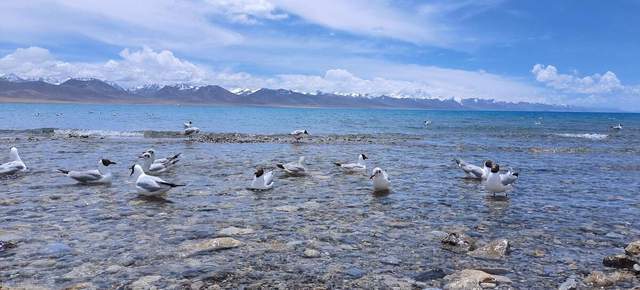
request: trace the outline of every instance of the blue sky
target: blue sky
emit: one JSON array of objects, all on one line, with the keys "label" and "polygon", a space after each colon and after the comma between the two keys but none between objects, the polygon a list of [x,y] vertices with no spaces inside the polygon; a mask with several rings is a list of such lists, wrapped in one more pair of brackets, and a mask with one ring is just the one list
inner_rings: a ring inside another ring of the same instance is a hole
[{"label": "blue sky", "polygon": [[59,81],[71,77],[95,77],[116,82],[125,87],[134,87],[152,83],[218,84],[230,89],[267,87],[291,89],[308,92],[323,91],[350,94],[386,95],[425,98],[491,98],[507,101],[527,101],[640,111],[640,76],[637,72],[640,48],[640,1],[521,1],[499,0],[475,1],[418,1],[354,0],[350,1],[236,0],[170,0],[112,1],[36,0],[36,1],[0,1],[0,74],[13,73],[25,78],[44,78],[51,81]]}]

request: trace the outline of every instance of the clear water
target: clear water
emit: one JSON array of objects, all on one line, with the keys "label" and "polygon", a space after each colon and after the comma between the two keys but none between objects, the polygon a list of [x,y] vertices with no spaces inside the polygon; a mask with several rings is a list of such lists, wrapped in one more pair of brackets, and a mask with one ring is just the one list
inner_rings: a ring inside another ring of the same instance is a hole
[{"label": "clear water", "polygon": [[[158,275],[162,278],[152,283],[160,288],[179,288],[200,279],[234,289],[251,284],[292,287],[301,285],[352,288],[358,280],[383,275],[408,278],[428,269],[441,268],[448,272],[469,268],[505,268],[517,289],[530,287],[555,288],[569,276],[604,269],[601,262],[604,255],[617,253],[627,243],[640,237],[638,190],[640,186],[640,114],[480,112],[191,107],[163,106],[43,105],[0,104],[0,153],[16,145],[31,171],[24,175],[0,180],[0,240],[16,240],[19,247],[0,253],[0,281],[8,286],[25,285],[60,288],[87,282],[100,289],[128,285],[143,276]],[[361,144],[218,144],[194,142],[179,138],[146,138],[142,131],[179,131],[185,120],[193,120],[203,131],[272,134],[285,134],[297,128],[307,128],[312,135],[335,134],[406,134],[419,137],[419,141]],[[161,155],[184,153],[177,169],[161,177],[189,185],[169,193],[170,204],[138,199],[127,169],[144,149],[153,147]],[[522,172],[514,190],[507,199],[490,198],[479,183],[464,179],[452,161],[455,156],[477,164],[488,158]],[[495,238],[509,238],[513,250],[504,261],[485,261],[443,250],[430,232],[462,229],[483,244]],[[261,194],[246,190],[255,167],[293,160],[305,154],[310,176],[299,178],[286,177],[277,171],[275,189]],[[344,175],[331,162],[353,160],[361,152],[370,157],[368,167],[380,166],[388,171],[394,187],[392,195],[373,196],[367,175]],[[256,232],[236,238],[244,243],[238,248],[183,258],[181,248],[187,242],[216,237],[219,230],[229,226],[251,228]],[[118,162],[113,169],[115,180],[113,186],[78,186],[54,169],[91,169],[102,156]],[[303,258],[304,248],[315,248],[322,252],[320,259]],[[69,132],[92,132],[90,138],[66,138]],[[619,122],[625,126],[619,133],[607,129]],[[36,128],[57,128],[57,133],[40,133]],[[441,280],[427,281],[427,285],[440,286]],[[534,249],[546,253],[540,258],[533,255]],[[297,211],[282,211],[283,206],[296,207]],[[434,123],[427,129],[422,124],[427,119]]]}]

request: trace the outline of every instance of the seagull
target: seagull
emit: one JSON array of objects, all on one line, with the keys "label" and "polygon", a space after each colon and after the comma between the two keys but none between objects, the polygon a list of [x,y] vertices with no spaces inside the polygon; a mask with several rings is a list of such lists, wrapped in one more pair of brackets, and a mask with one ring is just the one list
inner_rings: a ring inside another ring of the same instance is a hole
[{"label": "seagull", "polygon": [[81,184],[111,184],[112,178],[112,173],[106,168],[110,165],[117,163],[113,162],[107,159],[100,159],[98,163],[100,168],[95,170],[77,171],[72,171],[61,169],[57,170]]},{"label": "seagull", "polygon": [[187,186],[183,184],[176,184],[167,182],[158,177],[145,174],[143,168],[139,164],[135,164],[130,168],[131,172],[130,176],[136,175],[137,177],[135,184],[139,194],[144,196],[155,197],[164,197],[169,189],[176,187]]},{"label": "seagull", "polygon": [[183,123],[183,125],[185,129],[188,128],[192,127],[192,121],[188,121],[188,122]]},{"label": "seagull", "polygon": [[500,174],[500,168],[498,164],[493,164],[490,172],[488,175],[485,186],[486,190],[493,194],[495,196],[496,193],[500,193],[504,192],[509,191],[513,188],[512,184],[518,179],[519,173],[510,171],[504,174]]},{"label": "seagull", "polygon": [[184,129],[184,135],[187,136],[198,134],[200,131],[201,130],[197,127],[190,126]]},{"label": "seagull", "polygon": [[254,174],[253,180],[249,189],[254,190],[267,190],[273,188],[273,172],[271,171],[265,172],[264,169],[260,168]]},{"label": "seagull", "polygon": [[426,120],[424,123],[425,127],[427,127],[431,125],[432,123],[432,121],[430,120]]},{"label": "seagull", "polygon": [[178,159],[181,154],[181,153],[176,154],[172,156],[165,158],[156,159],[155,153],[154,149],[151,148],[142,153],[149,153],[151,156],[152,161],[153,159],[153,163],[160,163],[168,167],[178,162],[180,160]]},{"label": "seagull", "polygon": [[366,167],[365,160],[369,158],[364,154],[360,154],[358,157],[358,161],[355,163],[349,163],[345,164],[339,163],[333,163],[337,166],[345,170],[350,172],[353,171],[361,171],[366,170]]},{"label": "seagull", "polygon": [[306,129],[304,130],[296,130],[290,133],[290,135],[291,135],[295,138],[296,142],[298,142],[305,137],[303,136],[305,135],[309,135],[308,131]]},{"label": "seagull", "polygon": [[623,128],[622,124],[617,124],[619,125],[612,126],[611,129],[618,131],[623,129]]},{"label": "seagull", "polygon": [[23,172],[27,170],[25,163],[21,159],[18,153],[18,149],[13,146],[10,150],[10,162],[5,163],[0,165],[0,175],[11,175],[19,172]]},{"label": "seagull", "polygon": [[172,160],[174,161],[168,161],[165,163],[155,163],[152,156],[149,152],[145,152],[138,157],[138,158],[143,159],[143,161],[142,168],[147,172],[152,175],[156,175],[167,171],[173,165],[179,160],[177,159]]},{"label": "seagull", "polygon": [[374,168],[371,177],[370,175],[370,180],[374,180],[373,181],[374,192],[389,192],[390,190],[390,181],[389,181],[387,173],[379,167],[375,167],[377,168]]},{"label": "seagull", "polygon": [[306,169],[304,166],[305,157],[301,156],[297,162],[292,162],[284,164],[278,164],[276,165],[277,167],[282,169],[287,173],[291,175],[303,175],[306,173]]},{"label": "seagull", "polygon": [[458,158],[454,158],[454,160],[458,166],[460,168],[467,174],[467,178],[485,180],[490,172],[493,164],[492,160],[486,160],[484,163],[484,167],[482,168],[476,165],[468,164],[463,160]]}]

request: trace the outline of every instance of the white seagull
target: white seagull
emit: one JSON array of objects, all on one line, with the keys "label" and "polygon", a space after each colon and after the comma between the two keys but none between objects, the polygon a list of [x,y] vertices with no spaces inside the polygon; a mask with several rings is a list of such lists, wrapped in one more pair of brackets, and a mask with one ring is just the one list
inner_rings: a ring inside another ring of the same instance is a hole
[{"label": "white seagull", "polygon": [[181,153],[175,154],[175,155],[164,158],[156,159],[155,150],[151,148],[142,153],[149,153],[151,156],[152,161],[153,159],[153,163],[160,163],[166,166],[167,167],[171,167],[169,166],[173,165],[179,161],[178,157],[182,154]]},{"label": "white seagull", "polygon": [[454,158],[454,160],[460,169],[462,169],[466,174],[468,178],[482,180],[486,180],[491,170],[493,163],[491,160],[486,160],[483,165],[484,167],[482,168],[476,165],[468,164],[463,160],[458,158]]},{"label": "white seagull", "polygon": [[306,173],[306,169],[304,166],[305,157],[301,156],[297,162],[292,162],[284,164],[278,164],[276,165],[277,167],[282,169],[287,173],[291,175],[303,175]]},{"label": "white seagull", "polygon": [[623,128],[622,124],[617,124],[619,125],[612,126],[611,129],[618,131],[623,129]]},{"label": "white seagull", "polygon": [[187,136],[198,134],[200,132],[200,128],[191,126],[184,129],[184,135]]},{"label": "white seagull", "polygon": [[264,169],[260,168],[254,174],[253,180],[249,189],[254,190],[267,190],[273,188],[274,183],[273,180],[273,172],[271,171],[265,172]]},{"label": "white seagull", "polygon": [[100,159],[98,163],[100,169],[81,171],[72,171],[61,169],[57,170],[81,184],[102,184],[106,185],[111,184],[112,180],[112,175],[108,168],[109,165],[116,164],[116,162],[113,162],[107,159]]},{"label": "white seagull", "polygon": [[305,135],[309,135],[308,131],[306,129],[304,130],[296,130],[290,133],[290,135],[292,135],[296,141],[297,142],[298,142],[302,139],[303,139]]},{"label": "white seagull", "polygon": [[136,182],[135,184],[139,194],[144,196],[155,197],[164,197],[168,191],[172,188],[176,187],[185,186],[184,184],[176,184],[165,181],[158,177],[145,174],[143,168],[138,164],[134,164],[131,168],[131,175],[136,175]]},{"label": "white seagull", "polygon": [[427,127],[431,125],[432,123],[432,121],[430,120],[426,120],[424,123],[425,127]]},{"label": "white seagull", "polygon": [[172,161],[168,161],[165,163],[155,163],[152,156],[149,152],[142,153],[138,158],[143,159],[142,168],[151,175],[155,175],[166,172],[168,170],[179,160],[175,159]]},{"label": "white seagull", "polygon": [[27,170],[25,163],[21,159],[18,153],[18,149],[13,146],[10,150],[10,161],[6,163],[0,165],[0,175],[11,175],[19,172],[23,172]]},{"label": "white seagull", "polygon": [[374,180],[373,181],[374,192],[389,192],[390,190],[390,181],[389,181],[387,173],[379,167],[375,167],[377,168],[374,168],[371,177],[370,175],[370,180]]},{"label": "white seagull", "polygon": [[188,128],[192,127],[192,121],[188,121],[188,122],[183,123],[183,125],[185,129]]},{"label": "white seagull", "polygon": [[493,194],[495,196],[496,193],[500,193],[509,191],[513,188],[512,184],[518,179],[519,173],[510,171],[504,174],[500,174],[500,168],[498,164],[494,164],[491,169],[486,181],[485,186],[486,190]]},{"label": "white seagull", "polygon": [[369,158],[364,154],[359,154],[357,163],[349,163],[345,164],[336,162],[335,165],[349,172],[358,171],[362,171],[366,170],[366,165],[365,160]]}]

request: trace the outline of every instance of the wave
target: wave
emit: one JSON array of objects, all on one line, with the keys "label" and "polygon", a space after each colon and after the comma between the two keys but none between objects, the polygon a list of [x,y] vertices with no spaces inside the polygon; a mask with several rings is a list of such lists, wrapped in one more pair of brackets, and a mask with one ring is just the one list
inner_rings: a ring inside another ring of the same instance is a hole
[{"label": "wave", "polygon": [[583,134],[576,133],[556,133],[558,134],[554,134],[554,135],[562,137],[571,138],[580,138],[594,140],[603,140],[609,137],[610,136],[606,134],[588,133],[581,133]]},{"label": "wave", "polygon": [[70,137],[145,137],[143,132],[120,131],[108,130],[97,130],[75,129],[54,129],[53,132],[54,135]]}]

